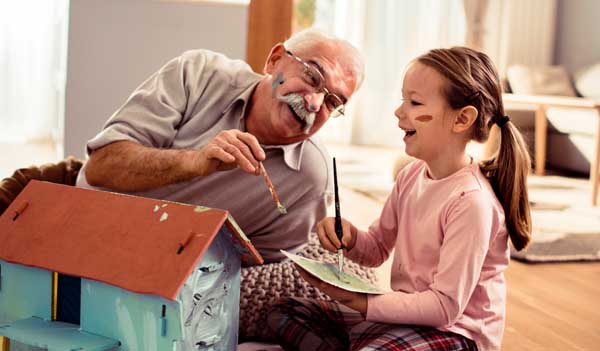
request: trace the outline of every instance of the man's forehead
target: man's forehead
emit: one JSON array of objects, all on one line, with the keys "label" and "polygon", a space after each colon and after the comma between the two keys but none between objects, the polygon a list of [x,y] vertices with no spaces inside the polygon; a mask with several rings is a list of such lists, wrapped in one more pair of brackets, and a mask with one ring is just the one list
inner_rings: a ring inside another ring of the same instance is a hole
[{"label": "man's forehead", "polygon": [[347,98],[354,92],[357,78],[356,68],[352,66],[352,62],[343,55],[328,55],[324,53],[319,53],[307,59],[307,62],[319,70],[325,79],[326,83],[328,87],[343,95]]}]

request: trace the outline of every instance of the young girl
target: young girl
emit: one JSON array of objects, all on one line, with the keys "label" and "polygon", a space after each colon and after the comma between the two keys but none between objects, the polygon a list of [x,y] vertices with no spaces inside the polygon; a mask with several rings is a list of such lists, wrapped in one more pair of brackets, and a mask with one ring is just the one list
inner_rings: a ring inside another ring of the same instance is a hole
[{"label": "young girl", "polygon": [[[394,189],[385,204],[380,217],[367,231],[360,231],[344,219],[341,244],[334,232],[334,218],[327,218],[318,223],[317,230],[323,248],[335,252],[341,245],[347,257],[365,266],[380,266],[394,250],[391,277],[392,292],[381,295],[370,295],[345,291],[320,281],[303,272],[303,277],[338,302],[287,299],[280,301],[269,316],[268,324],[280,345],[289,350],[500,350],[505,317],[506,285],[503,273],[509,262],[508,236],[517,250],[523,249],[530,240],[531,223],[526,182],[530,161],[522,136],[504,112],[498,75],[488,56],[468,48],[457,47],[449,49],[434,49],[410,63],[403,82],[403,102],[395,112],[399,128],[405,132],[406,153],[418,159],[399,172]],[[491,160],[477,162],[464,151],[469,140],[483,142],[487,139],[491,128],[500,128],[501,148]]]}]

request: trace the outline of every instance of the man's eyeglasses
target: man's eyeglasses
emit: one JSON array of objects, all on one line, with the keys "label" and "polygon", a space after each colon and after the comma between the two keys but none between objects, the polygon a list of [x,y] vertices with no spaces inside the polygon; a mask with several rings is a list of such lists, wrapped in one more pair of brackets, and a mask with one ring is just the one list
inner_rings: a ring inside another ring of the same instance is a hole
[{"label": "man's eyeglasses", "polygon": [[325,82],[325,79],[320,71],[313,65],[309,64],[286,49],[286,53],[296,61],[304,66],[302,78],[306,83],[315,88],[317,93],[324,93],[324,102],[327,108],[330,112],[330,116],[335,118],[336,117],[344,115],[345,109],[345,102],[337,95],[329,92],[329,90],[324,86]]}]

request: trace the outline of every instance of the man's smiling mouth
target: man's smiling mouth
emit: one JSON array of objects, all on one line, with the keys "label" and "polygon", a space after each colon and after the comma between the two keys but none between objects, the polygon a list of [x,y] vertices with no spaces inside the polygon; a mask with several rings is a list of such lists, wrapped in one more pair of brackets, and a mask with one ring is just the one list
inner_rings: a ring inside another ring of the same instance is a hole
[{"label": "man's smiling mouth", "polygon": [[303,127],[306,123],[306,121],[299,116],[289,104],[287,105],[292,114],[296,120],[300,122],[302,125]]}]

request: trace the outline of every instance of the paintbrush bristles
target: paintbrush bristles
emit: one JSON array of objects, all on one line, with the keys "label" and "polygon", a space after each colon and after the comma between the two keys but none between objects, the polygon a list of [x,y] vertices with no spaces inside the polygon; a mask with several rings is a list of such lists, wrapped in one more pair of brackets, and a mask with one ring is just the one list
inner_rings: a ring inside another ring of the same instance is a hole
[{"label": "paintbrush bristles", "polygon": [[276,192],[272,182],[262,162],[259,163],[260,170],[263,175],[265,179],[265,181],[270,192],[273,200],[277,207],[278,211],[282,214],[286,214],[287,210],[281,203]]}]

